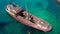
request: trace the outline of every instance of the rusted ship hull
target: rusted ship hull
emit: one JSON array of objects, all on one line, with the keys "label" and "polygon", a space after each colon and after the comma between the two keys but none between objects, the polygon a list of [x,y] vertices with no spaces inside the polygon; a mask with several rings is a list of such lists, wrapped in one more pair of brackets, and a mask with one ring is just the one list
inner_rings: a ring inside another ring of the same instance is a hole
[{"label": "rusted ship hull", "polygon": [[60,0],[55,0],[57,3],[58,4],[60,5]]},{"label": "rusted ship hull", "polygon": [[[8,14],[10,15],[18,21],[26,25],[38,29],[38,30],[41,30],[45,32],[50,31],[53,28],[45,21],[40,18],[39,18],[25,11],[24,11],[26,13],[26,15],[28,14],[27,18],[26,17],[24,18],[19,15],[18,16],[16,15],[17,14],[17,12],[16,12],[19,9],[18,13],[22,9],[17,6],[12,9],[10,9],[10,4],[9,4],[6,6],[6,10]],[[29,18],[32,19],[30,18],[30,15],[32,15],[33,18],[33,21],[30,21]],[[16,9],[16,8],[18,8]],[[35,21],[33,22],[33,21]]]}]

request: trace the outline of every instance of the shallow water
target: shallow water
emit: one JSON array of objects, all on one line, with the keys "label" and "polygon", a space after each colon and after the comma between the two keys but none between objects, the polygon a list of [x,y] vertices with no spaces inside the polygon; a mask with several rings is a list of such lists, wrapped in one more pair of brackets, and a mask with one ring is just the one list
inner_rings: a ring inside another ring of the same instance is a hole
[{"label": "shallow water", "polygon": [[[56,0],[0,0],[0,34],[28,34],[28,32],[31,32],[31,34],[60,34],[60,30],[59,32],[60,26],[60,6],[54,1]],[[19,22],[18,22],[13,18],[9,15],[7,13],[5,10],[6,5],[11,2],[12,2],[13,2],[25,9],[26,9],[25,6],[26,4],[27,6],[27,10],[32,14],[33,14],[38,17],[41,18],[46,21],[51,25],[53,29],[49,32],[46,32],[46,33],[42,31],[37,30],[33,28],[27,26]]]}]

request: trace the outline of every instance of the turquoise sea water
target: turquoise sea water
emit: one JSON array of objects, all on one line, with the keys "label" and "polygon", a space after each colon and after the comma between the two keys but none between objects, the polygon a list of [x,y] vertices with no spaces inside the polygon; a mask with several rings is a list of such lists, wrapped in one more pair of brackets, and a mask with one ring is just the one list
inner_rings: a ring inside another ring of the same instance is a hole
[{"label": "turquoise sea water", "polygon": [[[28,32],[31,32],[31,34],[60,34],[60,30],[59,32],[60,26],[60,6],[54,1],[56,0],[0,0],[0,34],[28,34]],[[18,22],[13,18],[9,15],[7,13],[5,10],[6,5],[11,2],[12,2],[13,2],[25,9],[25,5],[27,5],[27,8],[30,13],[33,14],[38,17],[41,18],[46,21],[51,25],[53,29],[49,32],[45,32],[41,31],[35,29],[22,24],[23,23]]]}]

